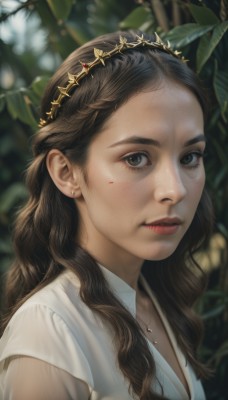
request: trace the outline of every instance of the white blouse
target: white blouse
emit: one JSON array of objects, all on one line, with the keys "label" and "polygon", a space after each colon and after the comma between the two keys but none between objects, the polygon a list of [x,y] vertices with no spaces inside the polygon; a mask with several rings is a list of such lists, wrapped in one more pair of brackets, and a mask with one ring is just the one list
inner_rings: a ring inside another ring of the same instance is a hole
[{"label": "white blouse", "polygon": [[[12,317],[0,341],[0,399],[5,400],[75,400],[133,400],[128,391],[128,382],[124,378],[117,364],[116,353],[111,330],[107,325],[82,302],[79,294],[80,286],[79,279],[70,271],[65,271],[52,282],[35,294],[22,305]],[[148,343],[156,363],[156,378],[152,384],[155,391],[160,394],[162,384],[164,396],[171,400],[190,400],[187,392],[175,373],[156,348],[148,340]],[[163,322],[179,363],[189,387],[191,400],[206,400],[201,383],[196,377],[192,369],[179,349],[170,326],[146,281],[142,276],[141,281],[145,289],[152,300]],[[107,269],[101,266],[102,271],[111,289],[127,309],[136,317],[136,292],[129,285]]]}]

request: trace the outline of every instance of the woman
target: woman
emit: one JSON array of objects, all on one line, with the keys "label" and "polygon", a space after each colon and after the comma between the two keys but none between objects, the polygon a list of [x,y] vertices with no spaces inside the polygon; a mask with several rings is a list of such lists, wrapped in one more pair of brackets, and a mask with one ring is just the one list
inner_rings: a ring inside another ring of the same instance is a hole
[{"label": "woman", "polygon": [[14,235],[16,259],[7,279],[8,322],[1,341],[1,384],[4,399],[20,400],[133,399],[206,399],[199,378],[206,377],[208,372],[197,358],[197,350],[202,334],[201,322],[190,308],[202,292],[205,284],[201,271],[192,255],[207,237],[211,223],[211,206],[204,188],[205,179],[203,157],[205,145],[204,126],[205,101],[199,82],[180,55],[161,42],[158,36],[138,35],[134,32],[117,32],[97,38],[73,52],[61,66],[49,83],[43,100],[40,130],[34,140],[34,158],[27,172],[27,183],[30,193],[28,202],[18,216]]}]

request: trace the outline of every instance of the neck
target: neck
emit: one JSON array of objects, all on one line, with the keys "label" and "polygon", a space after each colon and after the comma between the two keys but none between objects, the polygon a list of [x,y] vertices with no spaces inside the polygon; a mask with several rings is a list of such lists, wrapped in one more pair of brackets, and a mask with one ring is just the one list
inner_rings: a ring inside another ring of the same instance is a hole
[{"label": "neck", "polygon": [[142,261],[139,262],[134,264],[133,263],[129,264],[118,262],[115,260],[116,263],[110,262],[107,261],[109,260],[101,260],[95,257],[98,263],[99,263],[116,275],[124,281],[137,292],[138,288],[138,281],[142,265]]},{"label": "neck", "polygon": [[94,235],[94,238],[89,239],[88,234],[85,236],[82,231],[79,242],[82,248],[84,248],[98,263],[102,265],[120,278],[127,283],[131,287],[136,290],[138,285],[138,280],[142,265],[144,260],[124,251],[120,247],[118,250],[111,245],[108,241],[104,243],[104,240],[96,240],[98,235]]}]

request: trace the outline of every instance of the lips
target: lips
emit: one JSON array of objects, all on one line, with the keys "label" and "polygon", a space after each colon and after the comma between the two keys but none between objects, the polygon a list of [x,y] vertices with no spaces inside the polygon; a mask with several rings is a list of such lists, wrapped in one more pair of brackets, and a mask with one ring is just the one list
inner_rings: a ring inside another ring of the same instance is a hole
[{"label": "lips", "polygon": [[178,217],[172,218],[167,218],[169,217],[161,219],[147,223],[146,222],[143,226],[157,235],[162,236],[168,235],[172,235],[176,234],[179,230],[179,228],[182,223],[181,219],[177,218]]},{"label": "lips", "polygon": [[182,223],[181,219],[175,217],[173,218],[165,218],[154,221],[147,223],[146,223],[143,225],[150,226],[168,226],[181,225]]}]

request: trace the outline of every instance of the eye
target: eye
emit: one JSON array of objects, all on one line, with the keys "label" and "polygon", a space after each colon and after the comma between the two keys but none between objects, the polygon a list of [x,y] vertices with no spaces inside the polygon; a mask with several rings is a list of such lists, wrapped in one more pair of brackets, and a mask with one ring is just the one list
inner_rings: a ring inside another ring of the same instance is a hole
[{"label": "eye", "polygon": [[198,166],[199,165],[199,161],[203,156],[203,152],[198,151],[196,152],[192,152],[185,155],[181,160],[181,162],[182,164],[193,168]]},{"label": "eye", "polygon": [[126,156],[123,159],[127,165],[128,166],[132,168],[142,168],[148,165],[148,157],[145,153],[141,153],[137,152],[139,153],[133,153]]}]

